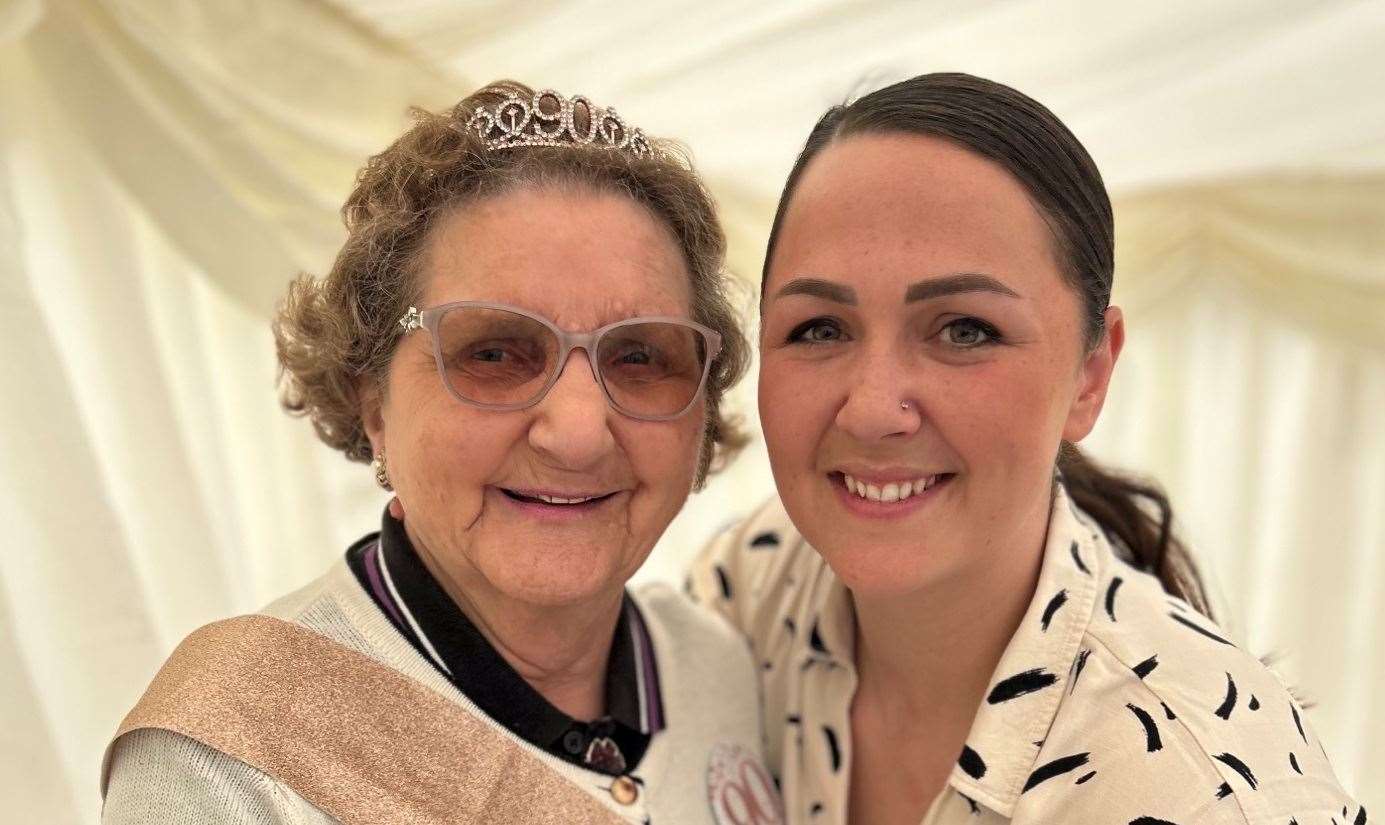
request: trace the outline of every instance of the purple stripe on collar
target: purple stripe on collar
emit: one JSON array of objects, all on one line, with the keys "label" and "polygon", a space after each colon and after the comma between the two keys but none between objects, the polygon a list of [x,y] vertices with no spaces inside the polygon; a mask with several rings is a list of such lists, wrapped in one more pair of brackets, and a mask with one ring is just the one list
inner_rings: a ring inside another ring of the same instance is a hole
[{"label": "purple stripe on collar", "polygon": [[368,548],[362,557],[374,598],[379,604],[384,606],[401,633],[412,635],[411,631],[400,613],[397,606],[388,589],[383,583],[379,568],[379,559],[380,545],[377,541],[372,547]]},{"label": "purple stripe on collar", "polygon": [[646,731],[651,735],[665,728],[665,720],[658,674],[651,636],[639,610],[632,601],[627,599],[630,626],[636,643],[635,649],[639,671],[643,678],[646,689],[646,700],[645,717],[641,720]]}]

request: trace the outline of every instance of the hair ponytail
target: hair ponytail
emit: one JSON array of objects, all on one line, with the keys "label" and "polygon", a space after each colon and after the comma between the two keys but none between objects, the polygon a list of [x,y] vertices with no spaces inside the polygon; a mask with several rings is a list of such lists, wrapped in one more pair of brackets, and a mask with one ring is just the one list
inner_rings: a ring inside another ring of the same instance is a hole
[{"label": "hair ponytail", "polygon": [[1068,494],[1078,508],[1095,520],[1134,566],[1157,576],[1166,592],[1183,599],[1204,616],[1214,618],[1202,579],[1186,547],[1177,539],[1172,530],[1173,514],[1171,504],[1162,489],[1152,482],[1106,470],[1085,455],[1072,443],[1063,442],[1058,457],[1058,467]]}]

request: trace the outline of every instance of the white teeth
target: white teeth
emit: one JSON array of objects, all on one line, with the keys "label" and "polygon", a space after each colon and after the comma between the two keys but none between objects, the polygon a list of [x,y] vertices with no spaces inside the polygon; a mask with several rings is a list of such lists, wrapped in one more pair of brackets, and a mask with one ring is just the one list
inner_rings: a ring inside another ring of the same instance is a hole
[{"label": "white teeth", "polygon": [[582,503],[598,497],[594,496],[580,498],[566,498],[551,496],[537,493],[534,497],[547,503],[553,504],[566,505]]},{"label": "white teeth", "polygon": [[920,494],[932,487],[939,479],[938,475],[929,476],[910,481],[892,482],[879,486],[865,483],[847,474],[843,474],[844,484],[849,491],[864,499],[885,503],[890,503],[906,500],[912,496]]}]

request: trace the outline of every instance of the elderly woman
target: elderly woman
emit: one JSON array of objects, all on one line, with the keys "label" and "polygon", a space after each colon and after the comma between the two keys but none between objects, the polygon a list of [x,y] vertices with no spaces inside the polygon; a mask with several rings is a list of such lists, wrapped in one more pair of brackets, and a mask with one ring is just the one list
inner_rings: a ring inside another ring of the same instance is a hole
[{"label": "elderly woman", "polygon": [[1366,822],[1366,811],[1339,785],[1320,742],[1280,680],[1212,623],[1193,560],[1171,533],[1172,509],[1158,489],[1101,469],[1075,448],[1097,422],[1126,333],[1121,311],[1110,304],[1115,259],[1112,208],[1097,167],[1076,137],[1047,108],[1012,88],[968,75],[942,73],[908,79],[827,111],[811,132],[783,190],[766,255],[760,325],[760,416],[779,496],[708,548],[690,583],[705,602],[743,628],[761,662],[771,769],[781,779],[790,823],[951,824],[1051,823],[1157,825]]},{"label": "elderly woman", "polygon": [[321,579],[254,615],[208,625],[181,644],[120,730],[106,758],[105,822],[707,822],[776,815],[773,790],[761,766],[755,676],[743,641],[665,587],[624,588],[692,490],[742,442],[719,410],[724,391],[744,372],[747,348],[724,289],[722,230],[700,180],[672,146],[627,126],[613,110],[506,82],[484,88],[443,115],[427,115],[365,168],[343,211],[349,236],[329,275],[294,283],[275,326],[287,408],[309,415],[321,439],[354,460],[372,462],[377,483],[393,492],[379,533],[364,536]]}]

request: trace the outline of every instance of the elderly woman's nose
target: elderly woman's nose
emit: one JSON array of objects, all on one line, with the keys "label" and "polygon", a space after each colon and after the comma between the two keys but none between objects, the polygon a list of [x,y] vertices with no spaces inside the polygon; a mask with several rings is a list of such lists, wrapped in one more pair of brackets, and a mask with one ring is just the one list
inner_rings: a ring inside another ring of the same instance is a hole
[{"label": "elderly woman's nose", "polygon": [[587,355],[582,350],[573,350],[557,381],[537,407],[537,418],[529,433],[530,442],[538,450],[552,457],[566,468],[579,469],[592,466],[610,452],[614,445],[614,437],[609,425],[611,410],[605,394],[595,378]]},{"label": "elderly woman's nose", "polygon": [[853,374],[853,379],[846,384],[845,393],[835,419],[837,426],[859,441],[873,441],[892,436],[907,436],[917,431],[922,423],[917,376],[893,353],[867,354]]}]

